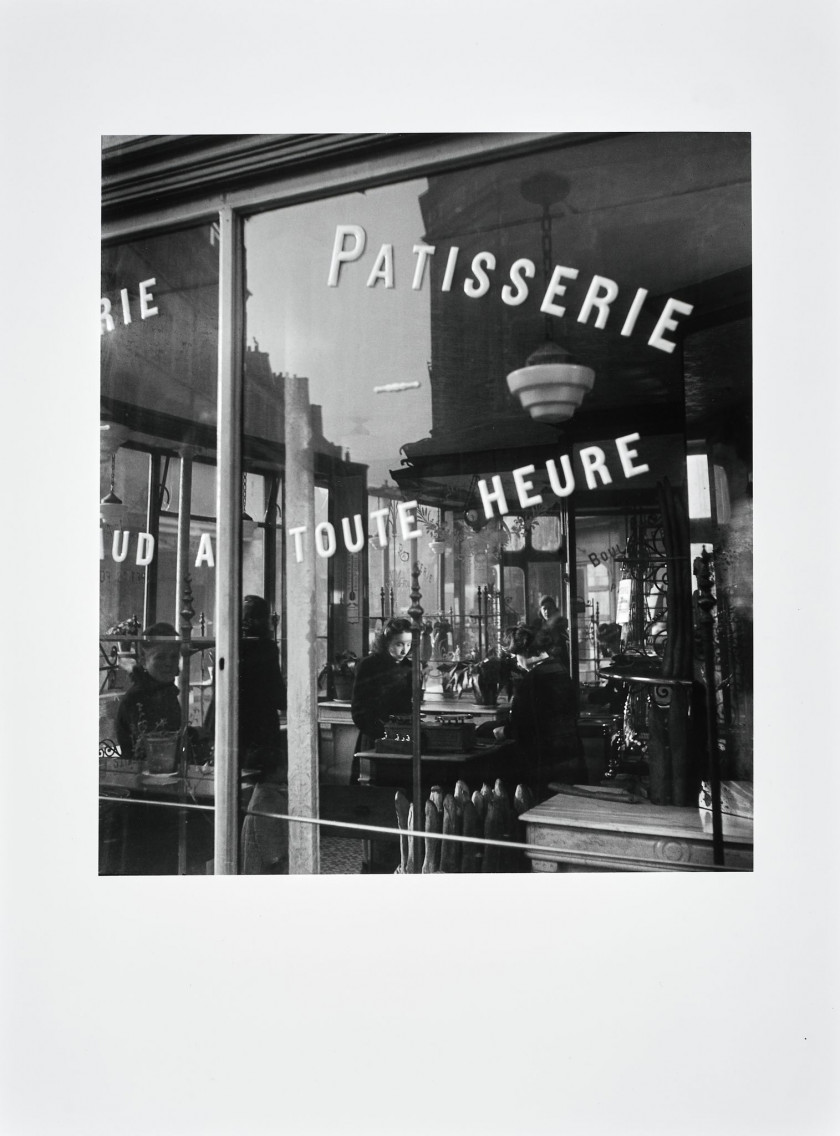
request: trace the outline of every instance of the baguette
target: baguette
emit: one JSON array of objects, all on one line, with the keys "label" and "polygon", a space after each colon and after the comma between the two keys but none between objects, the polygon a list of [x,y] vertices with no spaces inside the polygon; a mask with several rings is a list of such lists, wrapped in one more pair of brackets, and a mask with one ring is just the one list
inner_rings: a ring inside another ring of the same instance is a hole
[{"label": "baguette", "polygon": [[[443,822],[442,827],[443,835],[461,835],[460,815],[456,800],[452,794],[447,794],[443,802]],[[462,846],[457,842],[443,840],[440,852],[440,872],[451,873],[460,871],[461,851]]]},{"label": "baguette", "polygon": [[[502,836],[503,816],[501,803],[493,797],[488,804],[484,824],[484,835],[487,840],[500,840]],[[501,862],[501,850],[497,844],[485,844],[481,871],[484,873],[499,872]]]},{"label": "baguette", "polygon": [[[466,837],[478,838],[482,835],[483,827],[481,819],[474,803],[468,798],[463,804],[463,811],[462,834]],[[463,845],[461,860],[461,873],[481,872],[482,852],[482,845],[469,843]]]},{"label": "baguette", "polygon": [[[425,855],[422,867],[422,874],[432,874],[439,871],[440,855],[440,842],[434,839],[425,839]],[[442,820],[441,815],[434,801],[430,799],[425,804],[425,832],[440,833],[442,829]]]},{"label": "baguette", "polygon": [[400,832],[399,842],[400,846],[400,864],[395,873],[403,874],[407,873],[409,846],[411,842],[408,834],[409,823],[410,803],[406,795],[402,790],[398,790],[395,796],[395,805],[398,828]]}]

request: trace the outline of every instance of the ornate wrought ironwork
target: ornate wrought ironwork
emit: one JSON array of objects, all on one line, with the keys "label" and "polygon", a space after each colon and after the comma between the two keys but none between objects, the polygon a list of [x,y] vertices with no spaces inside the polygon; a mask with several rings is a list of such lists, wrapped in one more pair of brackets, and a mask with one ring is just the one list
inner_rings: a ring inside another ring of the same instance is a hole
[{"label": "ornate wrought ironwork", "polygon": [[666,621],[669,584],[663,520],[660,513],[651,512],[643,514],[631,514],[628,519],[626,550],[615,558],[624,568],[624,577],[630,579],[633,585],[630,600],[630,617],[626,638],[626,652],[632,654],[646,654],[652,649],[660,659],[664,654],[667,633]]},{"label": "ornate wrought ironwork", "polygon": [[115,689],[117,684],[117,676],[120,668],[118,660],[119,656],[117,645],[113,643],[107,652],[100,641],[99,648],[102,664],[99,668],[99,673],[104,676],[100,683],[99,693],[101,694]]},{"label": "ornate wrought ironwork", "polygon": [[[630,513],[627,518],[625,550],[614,557],[622,570],[622,577],[631,581],[630,609],[623,654],[649,658],[652,652],[659,661],[664,655],[667,638],[666,620],[669,582],[663,517],[657,510],[644,513]],[[637,761],[643,757],[648,743],[649,716],[651,701],[662,707],[668,706],[673,692],[664,685],[651,690],[629,687],[625,698],[621,726],[614,737],[610,764],[613,774],[619,767],[620,763],[628,759]]]}]

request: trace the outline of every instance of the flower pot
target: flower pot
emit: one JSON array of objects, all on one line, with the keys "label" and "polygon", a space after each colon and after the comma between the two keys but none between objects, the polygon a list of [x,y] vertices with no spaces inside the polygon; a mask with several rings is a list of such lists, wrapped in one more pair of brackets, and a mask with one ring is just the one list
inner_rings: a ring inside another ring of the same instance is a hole
[{"label": "flower pot", "polygon": [[352,698],[353,680],[353,676],[333,675],[333,683],[334,699],[341,701],[348,701]]},{"label": "flower pot", "polygon": [[176,730],[157,733],[150,733],[145,736],[144,743],[146,758],[146,765],[149,773],[159,774],[175,772],[177,763],[179,734]]}]

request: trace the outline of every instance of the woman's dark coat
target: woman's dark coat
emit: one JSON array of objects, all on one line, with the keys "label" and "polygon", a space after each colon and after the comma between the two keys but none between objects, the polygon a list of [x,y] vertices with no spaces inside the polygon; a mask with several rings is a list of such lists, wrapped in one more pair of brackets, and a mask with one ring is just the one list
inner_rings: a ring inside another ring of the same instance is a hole
[{"label": "woman's dark coat", "polygon": [[351,714],[354,723],[364,735],[373,740],[383,736],[385,724],[390,716],[406,716],[412,713],[412,672],[410,662],[397,661],[390,654],[374,652],[362,659],[357,666],[351,701]]}]

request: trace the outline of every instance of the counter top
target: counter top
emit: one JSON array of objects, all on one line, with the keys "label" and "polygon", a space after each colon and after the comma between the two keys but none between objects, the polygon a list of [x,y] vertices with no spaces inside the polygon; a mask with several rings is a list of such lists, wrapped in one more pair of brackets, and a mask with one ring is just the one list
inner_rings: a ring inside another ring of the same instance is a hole
[{"label": "counter top", "polygon": [[[594,799],[591,786],[587,796],[559,793],[523,814],[520,819],[526,827],[528,843],[541,846],[528,854],[536,871],[583,870],[700,870],[713,868],[711,812],[695,807],[682,808],[654,805],[648,802],[626,803],[608,799]],[[753,854],[753,820],[744,817],[723,815],[725,867],[751,871]]]},{"label": "counter top", "polygon": [[[481,706],[471,701],[446,699],[442,700],[423,701],[421,705],[421,712],[427,715],[442,714],[469,717],[484,717],[489,720],[495,717],[498,712],[508,708],[508,703],[502,703],[498,706],[494,707]],[[345,710],[349,713],[351,704],[350,700],[319,700],[318,709]]]},{"label": "counter top", "polygon": [[[130,794],[153,795],[160,794],[168,798],[183,794],[187,799],[200,798],[213,801],[214,797],[214,772],[212,768],[193,765],[188,766],[186,779],[176,775],[153,775],[144,773],[137,762],[125,762],[117,766],[99,769],[99,786],[101,795],[120,797]],[[243,771],[240,778],[240,789],[250,792],[258,775],[256,771]]]}]

